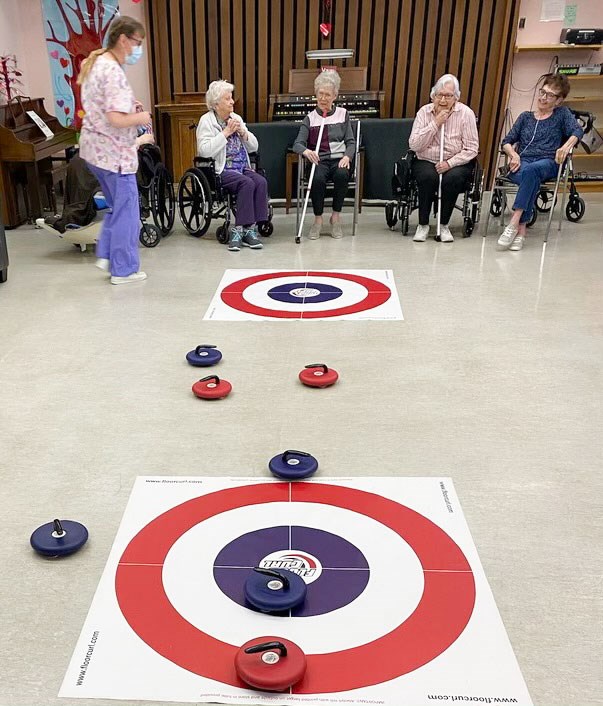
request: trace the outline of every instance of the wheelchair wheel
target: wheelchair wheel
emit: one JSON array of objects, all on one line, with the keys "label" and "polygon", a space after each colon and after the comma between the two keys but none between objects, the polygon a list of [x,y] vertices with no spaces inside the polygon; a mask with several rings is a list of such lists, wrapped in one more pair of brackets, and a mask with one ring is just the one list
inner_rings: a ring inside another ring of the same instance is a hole
[{"label": "wheelchair wheel", "polygon": [[211,222],[213,199],[207,178],[200,169],[192,168],[185,172],[180,182],[178,193],[178,205],[180,218],[188,233],[196,237],[200,237],[206,233]]},{"label": "wheelchair wheel", "polygon": [[549,212],[551,208],[557,204],[557,197],[553,204],[552,201],[553,192],[544,189],[539,192],[535,202],[535,206],[539,212],[545,213]]},{"label": "wheelchair wheel", "polygon": [[463,231],[463,236],[466,237],[470,237],[473,232],[474,228],[474,223],[472,219],[470,218],[465,218],[464,220]]},{"label": "wheelchair wheel", "polygon": [[506,198],[503,192],[497,189],[493,189],[490,205],[490,212],[492,216],[496,217],[500,217],[506,205]]},{"label": "wheelchair wheel", "polygon": [[273,208],[272,204],[269,204],[268,209],[268,221],[258,222],[258,231],[261,236],[266,237],[271,236],[274,230],[274,227],[272,223],[273,215]]},{"label": "wheelchair wheel", "polygon": [[267,237],[271,236],[274,230],[273,224],[269,221],[267,221],[258,223],[258,231],[261,236]]},{"label": "wheelchair wheel", "polygon": [[173,228],[175,217],[175,200],[173,183],[171,175],[168,169],[162,164],[158,164],[155,169],[154,175],[150,186],[149,203],[153,220],[155,224],[161,231],[162,235],[168,235]]},{"label": "wheelchair wheel", "polygon": [[229,239],[229,229],[226,223],[219,226],[216,231],[216,237],[218,241],[222,244],[228,243]]},{"label": "wheelchair wheel", "polygon": [[531,228],[536,223],[538,215],[538,209],[534,207],[532,214],[530,218],[526,223],[526,227]]},{"label": "wheelchair wheel", "polygon": [[398,222],[397,211],[398,210],[396,201],[388,201],[385,206],[385,216],[386,222],[389,228],[393,230]]},{"label": "wheelchair wheel", "polygon": [[585,202],[581,197],[577,196],[578,197],[570,198],[566,207],[566,216],[569,221],[573,222],[577,222],[581,220],[585,213]]},{"label": "wheelchair wheel", "polygon": [[409,218],[410,212],[408,203],[402,203],[399,208],[399,212],[401,224],[401,229],[402,235],[407,236],[409,228]]},{"label": "wheelchair wheel", "polygon": [[474,186],[472,196],[471,219],[474,227],[480,222],[483,193],[484,174],[481,165],[477,164],[476,166]]},{"label": "wheelchair wheel", "polygon": [[159,243],[161,239],[161,230],[156,225],[143,222],[139,234],[139,240],[144,247],[151,248],[156,247]]}]

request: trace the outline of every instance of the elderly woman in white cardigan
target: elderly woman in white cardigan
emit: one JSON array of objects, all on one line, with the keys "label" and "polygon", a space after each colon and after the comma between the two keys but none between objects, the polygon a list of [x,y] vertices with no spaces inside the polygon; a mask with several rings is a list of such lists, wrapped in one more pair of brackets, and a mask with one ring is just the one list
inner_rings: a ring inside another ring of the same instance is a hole
[{"label": "elderly woman in white cardigan", "polygon": [[236,195],[236,220],[229,236],[228,250],[239,251],[242,245],[256,250],[263,247],[258,237],[257,222],[268,221],[268,193],[266,179],[251,168],[248,154],[258,150],[258,139],[248,130],[242,118],[233,112],[234,103],[233,96],[234,86],[226,81],[218,80],[211,83],[206,91],[206,103],[210,110],[201,117],[197,129],[197,150],[199,157],[214,158],[216,173],[220,175],[223,188],[228,192]]}]

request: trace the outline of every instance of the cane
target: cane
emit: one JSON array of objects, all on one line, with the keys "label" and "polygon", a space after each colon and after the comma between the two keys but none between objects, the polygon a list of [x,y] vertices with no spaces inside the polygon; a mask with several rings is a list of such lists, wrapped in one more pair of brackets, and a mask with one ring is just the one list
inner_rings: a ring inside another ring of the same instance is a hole
[{"label": "cane", "polygon": [[[307,187],[307,191],[305,199],[302,213],[299,225],[299,229],[295,241],[298,245],[301,241],[301,233],[303,229],[304,221],[307,209],[313,178],[316,166],[316,165],[313,161],[312,164]],[[318,155],[320,152],[320,147],[326,116],[326,110],[323,114],[323,119],[319,129],[316,150]]]},{"label": "cane", "polygon": [[[439,174],[438,197],[437,226],[436,238],[439,242],[440,239],[441,225],[441,205],[442,183],[442,173]],[[444,152],[444,123],[441,127],[440,138],[440,164],[443,160]]]}]

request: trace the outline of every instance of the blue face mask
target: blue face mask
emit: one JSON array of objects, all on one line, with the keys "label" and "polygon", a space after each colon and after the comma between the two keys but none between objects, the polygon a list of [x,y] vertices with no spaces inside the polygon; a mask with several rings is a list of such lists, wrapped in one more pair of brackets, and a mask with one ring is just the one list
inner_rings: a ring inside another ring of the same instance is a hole
[{"label": "blue face mask", "polygon": [[126,56],[125,61],[126,64],[131,65],[136,64],[143,55],[143,51],[142,46],[134,46],[132,53]]}]

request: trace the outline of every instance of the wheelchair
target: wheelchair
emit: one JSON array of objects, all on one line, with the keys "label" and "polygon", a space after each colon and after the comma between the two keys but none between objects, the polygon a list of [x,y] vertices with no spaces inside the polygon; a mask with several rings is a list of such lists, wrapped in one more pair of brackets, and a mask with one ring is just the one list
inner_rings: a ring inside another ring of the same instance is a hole
[{"label": "wheelchair", "polygon": [[[140,243],[146,247],[155,247],[161,239],[170,233],[174,225],[176,201],[172,176],[166,166],[161,162],[161,152],[156,144],[145,144],[138,149],[139,165],[137,179],[141,217],[141,228],[139,237]],[[145,220],[150,215],[154,224],[145,223]]]},{"label": "wheelchair", "polygon": [[[418,186],[412,175],[412,163],[416,156],[415,151],[409,150],[405,156],[394,164],[394,171],[392,177],[392,189],[395,199],[386,203],[385,208],[385,216],[388,227],[393,230],[399,221],[402,234],[408,236],[409,218],[412,211],[418,208]],[[464,193],[462,206],[455,205],[456,209],[461,211],[463,215],[463,237],[470,237],[480,220],[483,191],[484,174],[481,165],[475,160],[473,172]],[[437,214],[438,202],[436,197],[434,203],[434,214]]]},{"label": "wheelchair", "polygon": [[[182,223],[190,235],[197,237],[203,236],[209,228],[212,219],[225,219],[216,231],[216,238],[222,244],[226,244],[229,239],[231,223],[236,212],[236,196],[226,191],[222,186],[220,175],[215,172],[215,159],[209,158],[195,157],[193,167],[187,170],[181,178],[177,197],[179,214]],[[269,237],[273,232],[273,208],[269,201],[268,208],[268,220],[257,224],[260,236]],[[252,168],[264,177],[266,173],[259,167],[259,154],[253,153],[249,155]]]},{"label": "wheelchair", "polygon": [[[170,173],[161,161],[161,152],[155,144],[145,144],[138,149],[139,167],[136,174],[140,220],[139,240],[142,245],[149,248],[155,247],[173,228],[175,214],[175,199],[172,178]],[[88,192],[87,200],[70,204],[71,209],[65,218],[74,218],[73,222],[68,222],[58,231],[56,223],[64,220],[65,204],[63,214],[36,219],[36,226],[51,232],[85,251],[88,245],[94,245],[99,237],[102,225],[103,214],[109,207],[96,179],[86,167],[83,160],[76,161],[79,167],[75,168],[76,158],[71,166],[74,175],[67,177],[77,180],[83,190]],[[154,223],[146,222],[150,215]]]}]

